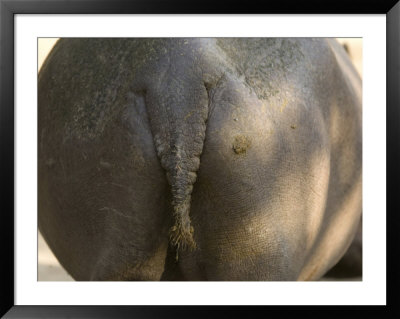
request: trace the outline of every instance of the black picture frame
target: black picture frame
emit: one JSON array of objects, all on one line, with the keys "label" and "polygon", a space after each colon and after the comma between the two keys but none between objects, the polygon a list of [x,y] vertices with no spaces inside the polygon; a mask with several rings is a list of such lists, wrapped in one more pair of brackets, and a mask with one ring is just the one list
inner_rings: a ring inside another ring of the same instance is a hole
[{"label": "black picture frame", "polygon": [[[397,168],[399,161],[399,100],[400,92],[399,71],[400,25],[399,21],[400,5],[397,0],[385,1],[362,0],[350,1],[293,1],[254,3],[247,1],[237,4],[205,0],[201,2],[149,0],[126,1],[122,0],[55,0],[51,1],[25,0],[0,0],[0,57],[1,61],[0,82],[0,161],[2,190],[1,195],[1,222],[2,228],[0,232],[2,246],[0,315],[9,318],[148,318],[180,317],[202,318],[214,315],[222,318],[233,315],[244,316],[260,314],[275,317],[294,316],[298,317],[323,316],[338,318],[360,317],[368,314],[375,318],[399,318],[398,293],[399,282],[397,252],[399,240],[396,194],[398,177]],[[387,69],[387,155],[387,306],[234,306],[230,307],[224,306],[27,306],[15,305],[14,299],[14,167],[14,19],[16,14],[40,14],[46,14],[147,14],[205,14],[226,13],[301,14],[307,13],[322,14],[385,14],[387,23],[386,35]]]}]

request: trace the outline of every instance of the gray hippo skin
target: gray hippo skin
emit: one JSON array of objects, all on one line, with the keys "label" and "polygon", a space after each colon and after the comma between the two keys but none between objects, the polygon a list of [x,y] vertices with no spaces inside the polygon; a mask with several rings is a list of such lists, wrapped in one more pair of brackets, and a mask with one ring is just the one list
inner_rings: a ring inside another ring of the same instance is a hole
[{"label": "gray hippo skin", "polygon": [[353,240],[361,217],[362,132],[361,127],[361,81],[342,47],[333,39],[221,38],[159,39],[63,39],[58,42],[44,64],[39,75],[38,100],[38,190],[39,228],[50,247],[66,270],[77,280],[245,280],[318,280],[341,259]]}]

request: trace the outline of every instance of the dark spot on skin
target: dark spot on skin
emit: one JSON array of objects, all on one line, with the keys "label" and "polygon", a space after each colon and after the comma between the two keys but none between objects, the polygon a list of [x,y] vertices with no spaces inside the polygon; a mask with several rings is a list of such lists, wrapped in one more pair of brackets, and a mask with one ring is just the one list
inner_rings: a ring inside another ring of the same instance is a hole
[{"label": "dark spot on skin", "polygon": [[249,138],[243,135],[238,135],[234,137],[233,148],[234,152],[237,154],[242,154],[246,153],[247,149],[251,146],[251,142]]},{"label": "dark spot on skin", "polygon": [[296,125],[291,125],[292,130],[293,129],[296,129]]},{"label": "dark spot on skin", "polygon": [[345,43],[344,42],[343,47],[346,52],[346,53],[350,55],[350,52],[349,47],[347,43]]}]

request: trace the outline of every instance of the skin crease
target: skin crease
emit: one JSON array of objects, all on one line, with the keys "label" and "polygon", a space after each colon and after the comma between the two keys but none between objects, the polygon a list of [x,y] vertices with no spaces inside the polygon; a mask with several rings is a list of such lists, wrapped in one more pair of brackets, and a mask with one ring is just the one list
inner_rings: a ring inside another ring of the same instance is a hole
[{"label": "skin crease", "polygon": [[57,44],[43,66],[39,75],[38,108],[39,124],[39,228],[50,247],[66,270],[77,280],[317,280],[336,264],[345,253],[356,233],[361,214],[361,82],[342,47],[333,40],[315,39],[223,39],[62,39]]}]

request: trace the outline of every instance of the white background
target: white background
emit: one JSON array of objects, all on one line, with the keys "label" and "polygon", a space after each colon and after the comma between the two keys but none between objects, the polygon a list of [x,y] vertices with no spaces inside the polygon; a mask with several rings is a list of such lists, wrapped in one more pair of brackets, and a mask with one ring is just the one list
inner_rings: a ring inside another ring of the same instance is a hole
[{"label": "white background", "polygon": [[[101,305],[168,304],[278,304],[386,304],[386,230],[386,49],[386,19],[384,15],[263,15],[209,16],[93,15],[17,15],[15,20],[16,124],[16,212],[15,255],[16,273],[15,284],[17,305],[75,305],[84,304]],[[211,37],[226,36],[249,37],[363,37],[363,246],[363,282],[357,282],[158,282],[37,282],[37,37],[160,37],[177,36],[207,36]]]}]

